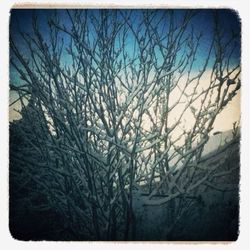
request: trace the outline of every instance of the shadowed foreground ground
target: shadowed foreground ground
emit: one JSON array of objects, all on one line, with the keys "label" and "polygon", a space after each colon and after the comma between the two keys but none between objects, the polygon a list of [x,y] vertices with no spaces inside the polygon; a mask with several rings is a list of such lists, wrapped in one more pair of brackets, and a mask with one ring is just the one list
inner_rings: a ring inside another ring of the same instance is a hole
[{"label": "shadowed foreground ground", "polygon": [[[180,218],[170,216],[171,203],[158,206],[144,206],[143,202],[143,195],[139,191],[135,191],[134,206],[136,221],[136,232],[134,240],[175,240],[182,241],[195,240],[232,241],[236,240],[238,236],[239,212],[239,192],[238,188],[239,178],[239,168],[224,177],[215,178],[213,187],[208,185],[202,185],[198,193],[189,195],[198,197],[195,206],[191,206]],[[64,219],[55,211],[44,206],[44,212],[39,206],[39,212],[30,206],[30,192],[35,190],[36,186],[30,186],[31,190],[24,188],[25,184],[15,183],[14,178],[15,174],[21,174],[17,170],[21,163],[18,161],[18,157],[23,153],[22,148],[26,146],[21,137],[18,136],[18,130],[15,134],[11,133],[10,144],[10,211],[9,220],[10,230],[13,237],[20,240],[94,240],[87,236],[78,235],[69,228]],[[203,158],[199,165],[202,167],[208,167],[219,162],[219,168],[223,171],[236,168],[239,164],[239,141],[224,146],[221,150],[211,153]],[[43,204],[43,198],[37,189],[37,197],[33,197],[34,201],[39,204]],[[26,155],[27,163],[30,155]]]}]

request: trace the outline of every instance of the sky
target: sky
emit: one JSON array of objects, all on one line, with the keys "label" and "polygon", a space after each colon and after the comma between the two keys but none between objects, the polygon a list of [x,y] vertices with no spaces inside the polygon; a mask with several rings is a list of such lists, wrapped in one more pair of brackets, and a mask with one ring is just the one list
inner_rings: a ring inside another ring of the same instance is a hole
[{"label": "sky", "polygon": [[[11,12],[10,27],[10,34],[17,45],[24,54],[28,53],[23,41],[19,33],[19,31],[27,33],[32,33],[32,16],[35,15],[38,21],[40,31],[45,40],[48,39],[48,19],[55,11],[51,9],[13,9]],[[204,58],[207,56],[213,33],[213,10],[207,9],[200,10],[196,9],[197,14],[192,19],[188,27],[187,32],[191,31],[193,29],[197,34],[202,33],[200,44],[197,54],[197,59],[193,68],[193,70],[198,71],[204,62]],[[232,128],[232,123],[240,118],[240,93],[236,97],[216,120],[215,125],[215,130],[227,130]],[[240,21],[236,13],[227,9],[220,9],[218,12],[220,26],[224,29],[223,39],[228,39],[232,32],[240,32]],[[17,72],[10,65],[10,83],[17,86],[22,84],[22,83]],[[236,65],[240,60],[240,40],[239,38],[235,45],[235,49],[232,57]],[[58,14],[63,23],[66,27],[70,26],[70,21],[65,10],[57,10]],[[134,28],[140,22],[140,14],[138,10],[134,9],[131,17]],[[177,9],[179,10],[174,10],[174,17],[176,24],[182,20],[185,10]],[[18,109],[21,104],[17,102],[16,104],[10,107],[10,120],[18,118],[18,114],[13,110],[14,108]],[[70,61],[66,54],[62,58],[62,63],[66,65],[70,65]],[[99,10],[87,10],[98,18],[101,16]],[[10,91],[10,103],[15,100],[17,96],[15,92]],[[127,44],[126,49],[128,53],[132,53],[132,47],[133,41]],[[165,10],[163,9],[159,9],[156,16],[160,19]],[[164,30],[164,21],[158,26],[160,31],[160,29]],[[69,39],[65,36],[63,37],[65,44],[69,43]],[[89,24],[90,31],[94,28]],[[128,12],[131,10],[122,10],[122,12]],[[165,30],[168,24],[165,23]],[[10,50],[10,55],[12,58],[12,53]],[[159,62],[163,59],[159,57]]]}]

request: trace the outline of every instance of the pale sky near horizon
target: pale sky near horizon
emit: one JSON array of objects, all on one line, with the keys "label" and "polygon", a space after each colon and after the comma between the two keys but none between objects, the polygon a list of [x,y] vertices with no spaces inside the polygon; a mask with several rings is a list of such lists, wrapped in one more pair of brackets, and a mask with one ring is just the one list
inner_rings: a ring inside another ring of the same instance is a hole
[{"label": "pale sky near horizon", "polygon": [[[241,99],[241,95],[240,90],[235,97],[233,99],[216,118],[215,122],[214,123],[214,132],[217,131],[225,131],[229,130],[233,128],[233,123],[235,122],[239,122],[240,120],[241,112],[240,107]],[[9,121],[17,120],[21,117],[19,113],[15,111],[15,109],[20,110],[21,107],[20,102],[16,102],[14,105],[9,108]],[[10,104],[14,100],[16,99],[16,95],[15,95],[10,98]]]}]

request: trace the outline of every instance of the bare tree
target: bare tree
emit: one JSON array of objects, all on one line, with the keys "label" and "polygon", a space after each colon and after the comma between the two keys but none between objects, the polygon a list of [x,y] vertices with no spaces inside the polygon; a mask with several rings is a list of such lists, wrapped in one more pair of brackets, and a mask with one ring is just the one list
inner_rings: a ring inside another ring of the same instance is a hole
[{"label": "bare tree", "polygon": [[[212,38],[197,65],[201,44],[202,34],[192,28],[192,21],[200,12],[191,10],[184,11],[176,18],[175,10],[64,10],[63,14],[67,21],[62,20],[62,11],[56,12],[48,18],[48,34],[44,35],[39,28],[38,20],[33,16],[32,33],[19,32],[26,47],[26,53],[22,52],[14,39],[10,37],[11,58],[10,63],[19,74],[23,84],[17,87],[11,86],[18,94],[22,107],[21,113],[29,122],[23,125],[22,129],[32,150],[38,155],[35,170],[25,157],[19,157],[21,161],[26,162],[25,172],[38,186],[39,192],[44,193],[48,207],[52,207],[64,217],[71,232],[81,236],[86,235],[94,239],[131,239],[135,237],[136,227],[133,194],[139,191],[144,205],[153,205],[170,204],[169,215],[173,220],[169,228],[174,225],[174,221],[189,205],[182,203],[192,193],[196,202],[195,190],[206,183],[210,183],[218,166],[199,168],[204,146],[207,142],[216,117],[233,98],[240,88],[240,62],[235,63],[233,55],[239,34],[233,33],[225,38],[219,22],[219,11],[213,11],[214,19]],[[17,175],[16,177],[21,183],[26,175]],[[40,210],[45,207],[41,203]]]}]

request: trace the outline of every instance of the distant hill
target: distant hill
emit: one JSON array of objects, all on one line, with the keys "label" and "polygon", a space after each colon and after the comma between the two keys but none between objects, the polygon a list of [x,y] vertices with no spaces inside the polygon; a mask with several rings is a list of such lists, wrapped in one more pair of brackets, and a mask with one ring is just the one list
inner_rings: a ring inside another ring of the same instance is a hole
[{"label": "distant hill", "polygon": [[[213,133],[210,137],[208,141],[205,145],[203,150],[202,157],[215,153],[221,149],[233,139],[233,130],[229,130],[225,131],[217,131]],[[170,164],[173,166],[175,165],[178,160],[179,159],[175,158],[171,160]],[[182,166],[182,162],[178,162],[178,167],[180,167]],[[175,151],[171,150],[170,150],[170,155]]]},{"label": "distant hill", "polygon": [[233,139],[233,130],[226,130],[228,131],[217,132],[219,133],[214,134],[211,136],[210,137],[204,148],[203,155],[206,155],[218,149],[229,142]]}]

